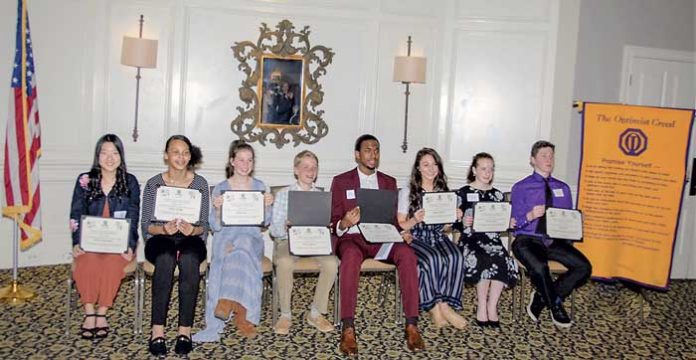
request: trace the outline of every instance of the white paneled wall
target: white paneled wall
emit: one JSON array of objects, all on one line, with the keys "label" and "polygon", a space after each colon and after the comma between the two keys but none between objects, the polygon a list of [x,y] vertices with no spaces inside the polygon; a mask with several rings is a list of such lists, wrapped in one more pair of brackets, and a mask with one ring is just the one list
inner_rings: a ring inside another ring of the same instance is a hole
[{"label": "white paneled wall", "polygon": [[[382,170],[405,182],[416,151],[426,145],[437,149],[443,155],[453,187],[461,186],[472,154],[485,150],[497,157],[497,185],[504,189],[529,172],[526,155],[533,140],[550,135],[558,18],[558,0],[540,0],[520,2],[481,0],[330,0],[253,1],[249,0],[62,0],[30,0],[29,7],[36,58],[44,150],[42,165],[44,241],[20,256],[21,266],[69,262],[70,243],[67,222],[72,187],[77,173],[88,170],[95,141],[104,132],[115,132],[125,141],[128,167],[143,182],[163,168],[161,154],[165,139],[174,133],[184,133],[203,149],[205,162],[200,172],[213,184],[221,180],[229,143],[235,138],[229,123],[237,116],[238,88],[243,78],[230,48],[236,41],[256,40],[261,21],[273,28],[281,19],[290,19],[296,27],[311,26],[310,42],[331,47],[336,54],[326,76],[321,78],[325,93],[323,108],[329,128],[328,136],[315,145],[283,148],[255,146],[258,160],[256,175],[270,185],[286,184],[292,181],[291,164],[294,153],[307,148],[320,156],[320,185],[328,186],[332,176],[354,166],[352,148],[355,137],[368,131],[378,136],[382,144]],[[121,36],[137,34],[138,15],[145,14],[144,37],[159,39],[158,68],[142,70],[139,125],[140,139],[135,144],[131,139],[134,105],[135,69],[120,65]],[[413,54],[428,57],[427,83],[412,85],[409,112],[409,151],[401,153],[404,103],[403,85],[392,81],[393,56],[406,54],[406,36],[413,35]],[[0,0],[0,50],[0,79],[10,73],[11,59],[7,59],[13,45],[16,0]],[[10,241],[0,241],[0,268],[11,267]],[[4,218],[0,224],[2,239],[11,238],[11,222]],[[0,86],[0,98],[7,98],[9,88]],[[2,117],[2,134],[4,139],[6,117]]]}]

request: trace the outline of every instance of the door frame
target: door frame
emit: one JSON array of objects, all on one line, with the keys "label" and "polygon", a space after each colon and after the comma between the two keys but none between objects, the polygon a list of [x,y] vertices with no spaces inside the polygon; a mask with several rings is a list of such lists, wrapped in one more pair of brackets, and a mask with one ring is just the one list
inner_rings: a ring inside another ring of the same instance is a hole
[{"label": "door frame", "polygon": [[[624,104],[628,103],[631,77],[630,77],[633,69],[634,59],[643,58],[667,61],[684,62],[690,62],[696,64],[696,53],[694,52],[666,49],[645,47],[629,45],[625,45],[623,49],[622,70],[619,101]],[[692,106],[696,106],[696,103]]]},{"label": "door frame", "polygon": [[[670,273],[670,279],[696,279],[696,245],[692,242],[686,243],[684,239],[691,235],[696,235],[696,225],[684,220],[689,217],[693,217],[696,213],[696,205],[693,201],[685,201],[688,197],[688,186],[691,182],[696,180],[691,178],[692,158],[696,157],[696,129],[691,128],[692,133],[685,177],[685,192],[681,202],[679,226],[674,245]],[[631,88],[630,77],[633,71],[633,64],[636,59],[650,59],[664,61],[682,62],[696,64],[696,52],[673,50],[626,45],[623,50],[622,71],[619,99],[621,103],[628,103]],[[683,254],[679,257],[680,263],[675,268],[675,258],[676,254]],[[661,107],[665,102],[665,89],[662,90]],[[690,107],[696,108],[696,95]]]}]

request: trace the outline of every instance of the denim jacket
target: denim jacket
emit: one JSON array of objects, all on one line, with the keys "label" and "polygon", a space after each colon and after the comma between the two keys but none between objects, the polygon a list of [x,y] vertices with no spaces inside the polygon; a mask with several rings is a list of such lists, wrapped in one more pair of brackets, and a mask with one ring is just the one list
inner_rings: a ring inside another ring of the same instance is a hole
[{"label": "denim jacket", "polygon": [[78,175],[75,186],[72,199],[70,215],[70,228],[72,235],[72,242],[73,246],[80,243],[80,235],[79,226],[82,215],[93,216],[101,216],[107,198],[109,202],[110,217],[115,217],[116,212],[119,218],[130,219],[130,234],[128,243],[128,247],[135,252],[138,240],[138,231],[140,204],[140,186],[135,176],[129,173],[126,174],[126,185],[130,193],[129,196],[118,197],[113,189],[107,196],[100,196],[94,199],[90,202],[87,201],[89,177],[89,172]]}]

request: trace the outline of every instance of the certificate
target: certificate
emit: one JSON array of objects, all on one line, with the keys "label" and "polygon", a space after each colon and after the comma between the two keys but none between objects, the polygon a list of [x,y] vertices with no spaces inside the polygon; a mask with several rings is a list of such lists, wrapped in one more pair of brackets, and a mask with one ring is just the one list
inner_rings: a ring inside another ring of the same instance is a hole
[{"label": "certificate", "polygon": [[546,223],[547,235],[552,238],[563,239],[574,241],[582,241],[583,237],[583,221],[582,214],[579,210],[575,210],[555,208],[546,208]]},{"label": "certificate", "polygon": [[106,253],[125,253],[128,249],[128,243],[130,232],[130,219],[107,218],[94,216],[82,216],[80,227],[80,246],[85,252]]},{"label": "certificate", "polygon": [[360,223],[358,227],[366,241],[372,243],[394,243],[403,242],[403,238],[394,225],[382,223]]},{"label": "certificate", "polygon": [[221,209],[221,222],[223,226],[262,226],[264,223],[265,208],[264,203],[264,195],[262,191],[226,191],[222,192],[223,202]]},{"label": "certificate", "polygon": [[201,192],[197,189],[193,189],[164,186],[160,186],[157,190],[155,204],[154,216],[155,220],[167,222],[176,219],[182,219],[191,224],[195,224],[199,223],[202,198]]},{"label": "certificate", "polygon": [[472,228],[474,232],[502,232],[508,230],[510,224],[511,214],[511,205],[506,202],[477,202],[474,207]]},{"label": "certificate", "polygon": [[291,226],[288,230],[288,235],[289,249],[290,253],[296,256],[306,256],[331,255],[332,251],[330,232],[329,228],[322,226]]},{"label": "certificate", "polygon": [[425,211],[424,224],[449,224],[456,221],[457,200],[457,196],[455,192],[431,192],[427,193],[424,193],[422,199],[422,206]]}]

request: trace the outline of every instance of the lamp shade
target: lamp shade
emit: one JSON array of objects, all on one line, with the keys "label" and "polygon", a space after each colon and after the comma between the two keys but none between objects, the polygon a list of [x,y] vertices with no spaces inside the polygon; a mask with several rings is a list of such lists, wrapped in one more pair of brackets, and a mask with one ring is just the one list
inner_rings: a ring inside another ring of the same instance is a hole
[{"label": "lamp shade", "polygon": [[396,56],[394,62],[394,66],[393,81],[397,82],[414,83],[425,83],[426,77],[426,58],[422,57],[406,56]]},{"label": "lamp shade", "polygon": [[156,40],[128,37],[124,36],[121,55],[121,64],[128,66],[146,68],[156,68],[157,62],[157,51],[158,41]]}]

